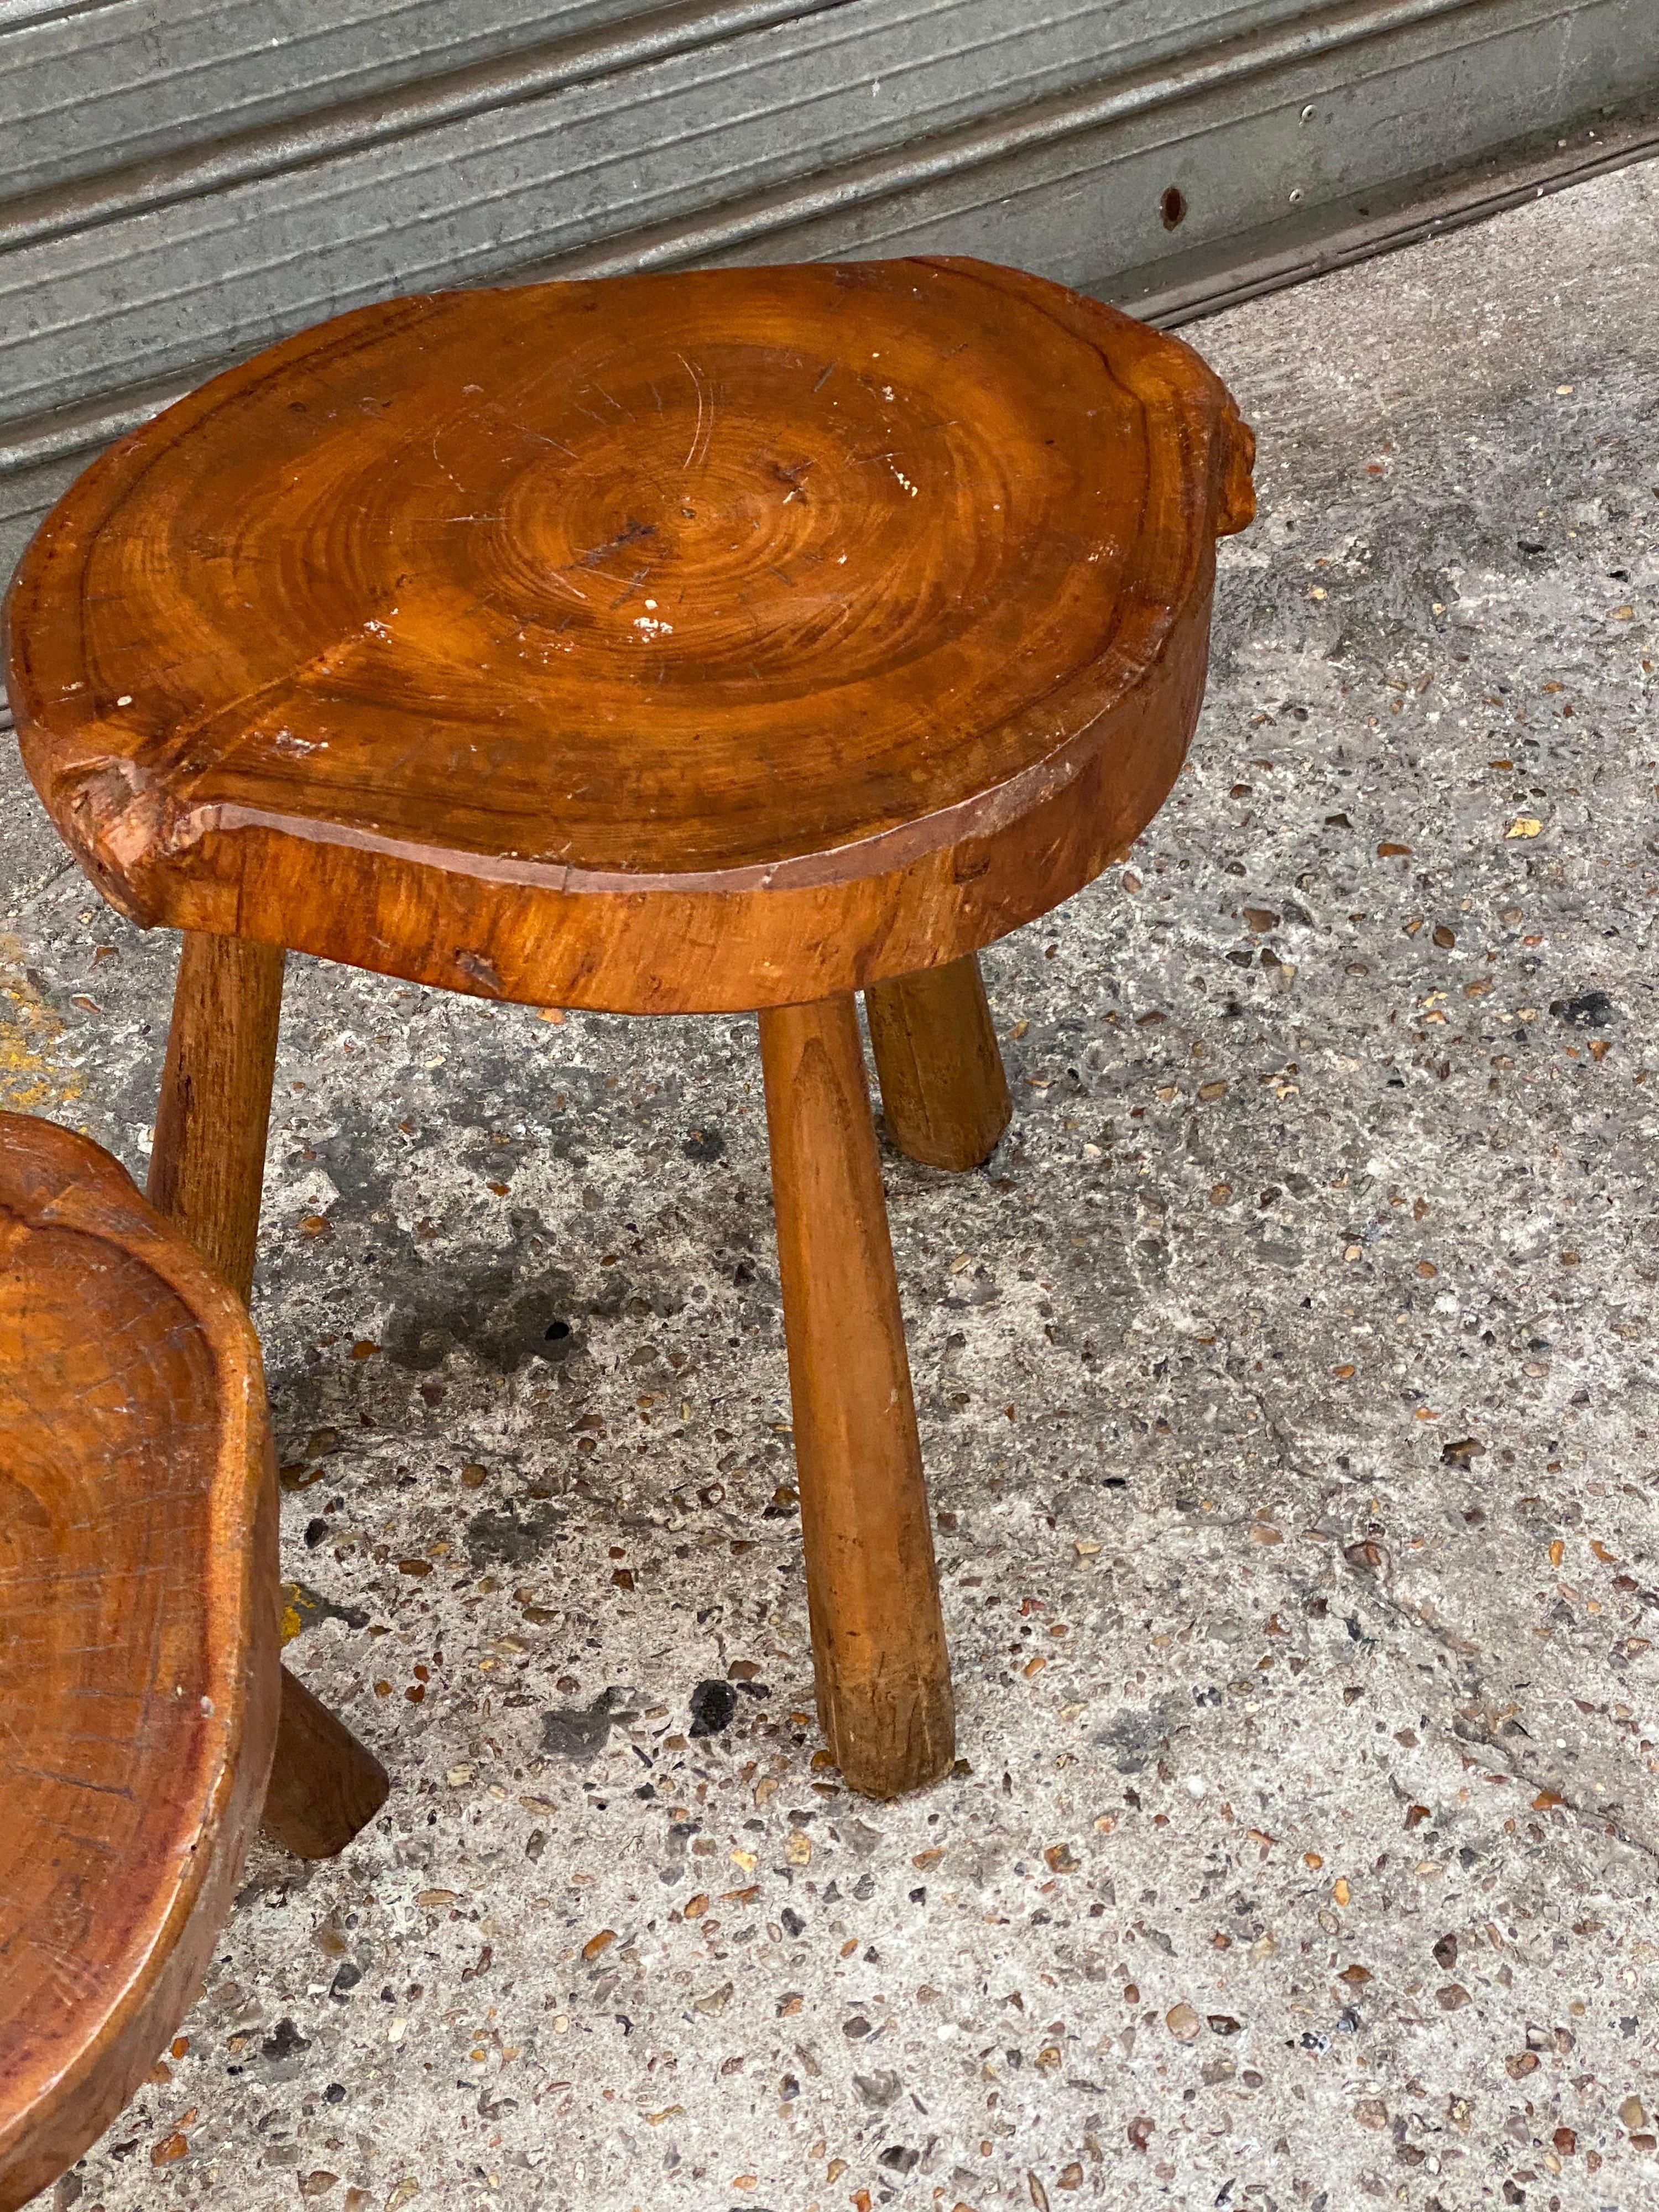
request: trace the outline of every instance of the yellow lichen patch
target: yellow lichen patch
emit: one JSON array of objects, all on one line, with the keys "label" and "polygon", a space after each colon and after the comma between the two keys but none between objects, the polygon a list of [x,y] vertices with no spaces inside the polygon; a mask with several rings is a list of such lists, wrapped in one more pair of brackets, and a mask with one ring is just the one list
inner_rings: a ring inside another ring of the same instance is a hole
[{"label": "yellow lichen patch", "polygon": [[22,947],[15,937],[0,933],[0,1107],[15,1111],[50,1113],[76,1102],[82,1096],[82,1085],[78,1072],[53,1066],[52,1054],[64,1030],[61,1018],[27,979],[22,963]]}]

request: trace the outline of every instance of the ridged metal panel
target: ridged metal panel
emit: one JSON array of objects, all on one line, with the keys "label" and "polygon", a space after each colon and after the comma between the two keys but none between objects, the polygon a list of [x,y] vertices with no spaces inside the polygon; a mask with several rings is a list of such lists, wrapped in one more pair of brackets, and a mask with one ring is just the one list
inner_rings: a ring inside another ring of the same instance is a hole
[{"label": "ridged metal panel", "polygon": [[[317,105],[290,87],[284,112],[265,114],[272,101],[253,101],[243,115],[231,87],[216,87],[210,77],[195,88],[203,101],[222,96],[228,106],[204,106],[188,137],[174,126],[153,146],[141,131],[94,155],[86,149],[50,182],[0,195],[0,247],[60,233],[324,161],[467,117],[489,113],[568,85],[622,72],[666,54],[714,45],[754,28],[828,12],[846,0],[678,0],[674,5],[620,17],[614,0],[601,9],[591,1],[559,11],[566,27],[529,46],[515,45],[497,58],[447,66],[447,56],[424,53],[411,58],[434,65],[381,89],[330,98],[339,87],[325,85]],[[77,73],[62,102],[72,117],[125,99],[114,88],[87,84],[76,94]]]},{"label": "ridged metal panel", "polygon": [[[561,49],[608,27],[613,66],[627,66],[631,47],[683,18],[693,40],[726,37],[749,11],[695,4],[648,7],[635,0],[403,0],[403,4],[343,7],[327,0],[116,0],[12,30],[0,15],[0,199],[199,143],[254,132],[285,120],[326,119],[349,143],[373,94],[413,94],[407,115],[440,120],[449,104],[449,81],[465,77],[491,62],[502,97],[534,88],[538,72],[557,66]],[[1068,21],[1078,54],[1102,70],[1205,43],[1298,11],[1294,0],[1091,0],[1029,9],[1006,0],[998,13],[1002,39],[1046,38]],[[848,0],[786,0],[759,15],[805,19],[847,5]],[[961,0],[944,0],[915,15],[963,16],[959,43],[969,47],[979,33]],[[921,33],[918,58],[953,33]]]},{"label": "ridged metal panel", "polygon": [[1071,86],[1098,55],[1111,19],[1152,15],[1163,0],[1071,0],[1032,24],[1006,0],[846,0],[843,5],[413,131],[388,142],[16,248],[0,264],[0,381],[9,413],[27,413],[268,341],[279,334],[387,293],[477,282],[573,252],[624,228],[659,227],[801,176],[804,152],[837,162],[955,127],[984,112],[988,89],[1014,107]]},{"label": "ridged metal panel", "polygon": [[[0,565],[83,455],[214,367],[327,314],[400,291],[574,271],[919,250],[978,252],[1172,316],[1376,224],[1407,224],[1428,180],[1510,149],[1550,182],[1553,132],[1659,101],[1659,0],[690,0],[651,10],[618,0],[119,0],[58,9],[0,3]],[[1182,195],[1180,228],[1164,229],[1170,187]]]},{"label": "ridged metal panel", "polygon": [[[1031,265],[1035,249],[1043,273],[1165,322],[1178,318],[1182,276],[1223,291],[1226,270],[1269,253],[1275,242],[1328,233],[1339,208],[1361,221],[1380,211],[1389,184],[1409,177],[1417,200],[1437,170],[1462,167],[1446,151],[1553,140],[1561,120],[1597,112],[1627,86],[1632,52],[1649,47],[1649,97],[1659,96],[1659,0],[1516,0],[1516,4],[1443,9],[1398,26],[1392,35],[1297,54],[1288,49],[1267,70],[1228,69],[1228,50],[1214,48],[1180,88],[1130,80],[1023,118],[994,151],[994,125],[981,133],[988,159],[970,160],[965,142],[916,149],[904,185],[856,200],[845,174],[836,204],[796,225],[769,224],[750,241],[726,244],[735,210],[722,210],[707,223],[700,244],[703,258],[742,261],[957,252],[964,235],[988,258]],[[1174,186],[1185,206],[1178,234],[1162,225],[1163,194]],[[1583,134],[1566,174],[1583,169],[1595,148]],[[629,266],[650,256],[651,241],[629,239]],[[1403,169],[1402,147],[1418,157]]]},{"label": "ridged metal panel", "polygon": [[408,0],[387,5],[374,0],[116,0],[116,4],[51,12],[0,37],[0,192],[7,198],[216,137],[315,112],[337,102],[408,84],[536,42],[641,14],[636,0]]}]

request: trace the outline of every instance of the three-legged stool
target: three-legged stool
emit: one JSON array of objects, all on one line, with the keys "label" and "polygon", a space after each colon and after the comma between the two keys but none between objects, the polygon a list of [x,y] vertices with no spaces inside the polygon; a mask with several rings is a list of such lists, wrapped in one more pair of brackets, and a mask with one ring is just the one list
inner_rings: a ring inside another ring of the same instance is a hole
[{"label": "three-legged stool", "polygon": [[25,557],[9,601],[12,696],[29,772],[80,865],[125,914],[185,932],[151,1179],[153,1198],[244,1292],[250,1282],[285,947],[495,1000],[641,1013],[759,1010],[820,1718],[848,1783],[885,1796],[937,1776],[953,1756],[951,1695],[912,1397],[854,998],[864,991],[890,1133],[915,1158],[960,1169],[988,1155],[1008,1113],[975,951],[1060,902],[1128,849],[1178,772],[1203,690],[1216,536],[1249,520],[1251,439],[1223,387],[1186,345],[1046,282],[969,260],[914,260],[652,276],[395,300],[307,331],[219,378],[120,443],[66,495]]}]

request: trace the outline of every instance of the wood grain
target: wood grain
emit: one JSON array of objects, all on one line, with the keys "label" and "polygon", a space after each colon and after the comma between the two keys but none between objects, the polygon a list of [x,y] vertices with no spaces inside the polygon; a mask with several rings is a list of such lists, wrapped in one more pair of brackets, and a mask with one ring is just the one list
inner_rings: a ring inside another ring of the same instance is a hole
[{"label": "wood grain", "polygon": [[149,1176],[149,1200],[185,1237],[246,1304],[252,1285],[285,956],[280,946],[191,933],[183,940]]},{"label": "wood grain", "polygon": [[282,1671],[280,1722],[261,1826],[272,1838],[299,1856],[314,1860],[336,1856],[380,1809],[389,1795],[389,1779],[384,1767],[349,1729],[286,1668]]},{"label": "wood grain", "polygon": [[1249,520],[1250,438],[1221,385],[1184,343],[1040,279],[965,260],[669,273],[410,299],[370,307],[289,340],[184,399],[96,462],[47,518],[9,597],[9,688],[28,769],[60,830],[107,897],[141,921],[255,939],[484,996],[638,1012],[741,1009],[823,998],[953,960],[1059,902],[1128,848],[1178,772],[1202,691],[1216,534]]},{"label": "wood grain", "polygon": [[1010,1121],[1012,1108],[1006,1080],[977,959],[970,954],[937,969],[872,985],[864,994],[888,1133],[900,1150],[922,1163],[962,1172],[987,1160]]},{"label": "wood grain", "polygon": [[47,1123],[0,1115],[0,2212],[20,2206],[80,2156],[133,2092],[196,1995],[258,1818],[278,1723],[276,1492],[258,1346],[239,1299],[152,1212],[119,1168],[92,1144]]},{"label": "wood grain", "polygon": [[854,1003],[848,998],[763,1012],[760,1025],[819,1719],[829,1746],[850,1787],[889,1798],[937,1778],[953,1758],[953,1704],[908,1367]]},{"label": "wood grain", "polygon": [[[285,957],[280,947],[191,933],[183,940],[149,1179],[150,1200],[246,1304],[252,1285]],[[388,1777],[375,1757],[283,1667],[281,1671],[280,1728],[262,1825],[274,1838],[301,1857],[332,1856],[379,1811],[389,1791]]]}]

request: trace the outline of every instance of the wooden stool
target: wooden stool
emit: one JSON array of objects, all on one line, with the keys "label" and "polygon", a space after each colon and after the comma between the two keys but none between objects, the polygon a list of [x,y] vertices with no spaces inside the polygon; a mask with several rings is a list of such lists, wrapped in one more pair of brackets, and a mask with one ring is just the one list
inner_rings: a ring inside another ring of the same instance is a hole
[{"label": "wooden stool", "polygon": [[98,1147],[48,1123],[0,1113],[0,2209],[19,2207],[78,2157],[126,2101],[194,1999],[260,1814],[280,1840],[313,1856],[338,1849],[386,1798],[386,1776],[277,1663],[276,1484],[258,1346],[240,1303]]},{"label": "wooden stool", "polygon": [[186,932],[157,1130],[151,1194],[239,1287],[250,1279],[284,947],[492,999],[639,1013],[759,1009],[820,1718],[848,1783],[887,1796],[937,1776],[953,1756],[951,1698],[911,1392],[853,994],[864,990],[890,1133],[914,1157],[960,1169],[987,1157],[1009,1109],[974,951],[1054,906],[1124,854],[1170,788],[1195,721],[1206,667],[1215,536],[1249,520],[1252,440],[1221,385],[1185,345],[1044,281],[965,260],[657,275],[392,301],[306,332],[225,374],[126,439],[81,477],[36,537],[10,595],[11,692],[28,771],[82,866],[125,914]]}]

